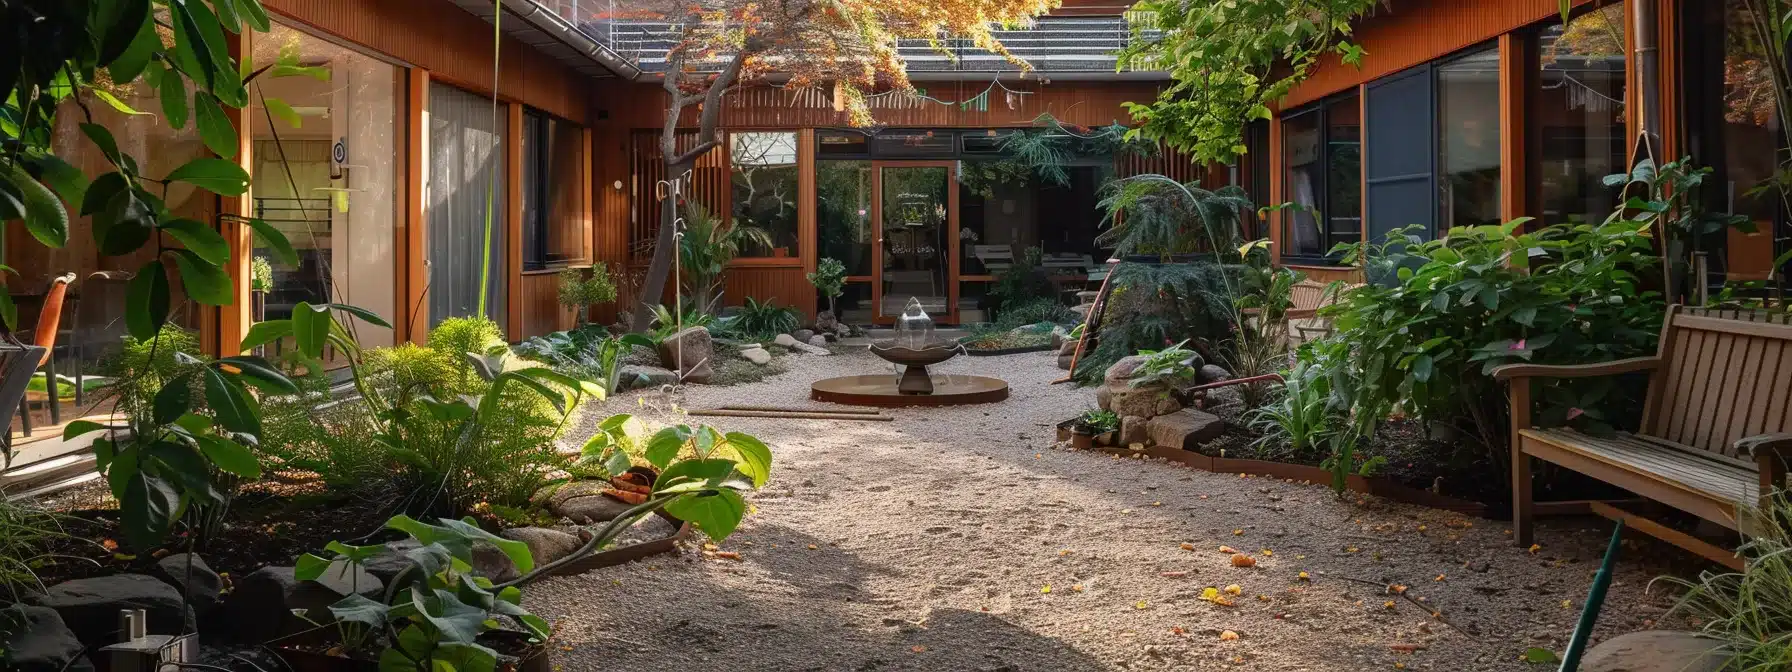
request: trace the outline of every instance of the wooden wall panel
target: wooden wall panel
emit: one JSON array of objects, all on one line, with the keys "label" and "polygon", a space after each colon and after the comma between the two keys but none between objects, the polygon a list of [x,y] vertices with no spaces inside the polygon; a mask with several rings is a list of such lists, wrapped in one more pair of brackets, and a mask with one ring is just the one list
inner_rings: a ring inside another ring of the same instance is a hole
[{"label": "wooden wall panel", "polygon": [[[491,94],[494,26],[461,9],[438,0],[265,0],[265,7],[281,18],[296,21],[342,39],[431,71],[432,77],[483,94]],[[590,80],[508,36],[503,41],[498,93],[579,123],[589,123],[587,90]]]},{"label": "wooden wall panel", "polygon": [[[1281,103],[1282,109],[1292,108],[1479,43],[1530,24],[1560,16],[1559,0],[1393,0],[1390,5],[1377,10],[1373,16],[1359,22],[1355,37],[1358,44],[1368,50],[1359,68],[1346,65],[1334,55],[1326,55],[1309,78],[1291,92]],[[1573,0],[1576,6],[1592,3],[1611,4],[1609,0]]]},{"label": "wooden wall panel", "polygon": [[724,275],[723,303],[730,306],[741,305],[744,297],[750,296],[760,301],[775,300],[778,305],[796,308],[803,314],[805,321],[815,318],[815,288],[806,280],[804,270],[799,267],[779,267],[735,266],[728,269]]},{"label": "wooden wall panel", "polygon": [[572,311],[561,307],[557,299],[557,277],[554,272],[528,274],[521,276],[521,287],[522,304],[517,309],[521,331],[511,337],[516,340],[570,328],[573,322]]}]

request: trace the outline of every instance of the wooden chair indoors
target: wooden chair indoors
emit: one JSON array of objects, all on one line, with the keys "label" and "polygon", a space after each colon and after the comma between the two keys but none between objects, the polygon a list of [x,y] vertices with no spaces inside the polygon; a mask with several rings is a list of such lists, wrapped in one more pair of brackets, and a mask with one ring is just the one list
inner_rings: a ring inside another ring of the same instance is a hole
[{"label": "wooden chair indoors", "polygon": [[127,285],[135,275],[128,271],[96,271],[83,278],[69,299],[73,304],[68,310],[71,318],[65,322],[57,344],[69,355],[67,367],[74,380],[74,404],[83,407],[86,403],[86,372],[82,369],[91,361],[95,361],[120,345],[125,334],[122,309]]},{"label": "wooden chair indoors", "polygon": [[54,277],[45,293],[38,319],[31,331],[31,342],[46,349],[37,366],[45,372],[45,388],[44,392],[30,391],[20,402],[19,414],[22,436],[30,437],[32,429],[30,407],[33,402],[40,402],[48,407],[51,425],[60,424],[60,401],[54,354],[63,310],[68,298],[68,289],[77,277],[73,272]]}]

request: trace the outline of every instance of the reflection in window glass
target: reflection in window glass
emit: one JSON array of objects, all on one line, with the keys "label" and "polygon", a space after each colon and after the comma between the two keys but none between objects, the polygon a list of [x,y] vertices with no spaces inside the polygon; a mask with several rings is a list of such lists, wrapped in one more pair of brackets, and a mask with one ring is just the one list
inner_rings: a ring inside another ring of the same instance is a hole
[{"label": "reflection in window glass", "polygon": [[795,257],[798,253],[797,199],[798,186],[797,161],[797,135],[792,132],[736,132],[729,135],[731,154],[733,225],[756,227],[765,231],[774,242],[770,250],[755,244],[741,251],[741,257]]},{"label": "reflection in window glass", "polygon": [[1618,2],[1575,17],[1569,23],[1547,26],[1540,34],[1541,91],[1537,95],[1542,144],[1539,170],[1543,211],[1547,221],[1595,221],[1603,218],[1616,205],[1617,191],[1603,185],[1603,176],[1624,170],[1627,155],[1625,34],[1624,5]]},{"label": "reflection in window glass", "polygon": [[1742,0],[1709,1],[1685,4],[1687,15],[1684,22],[1689,143],[1694,162],[1714,169],[1701,188],[1701,195],[1710,211],[1745,215],[1755,224],[1756,234],[1735,230],[1713,232],[1700,246],[1711,253],[1712,270],[1736,280],[1759,280],[1769,278],[1775,257],[1784,252],[1784,243],[1777,250],[1773,240],[1792,241],[1792,230],[1773,235],[1776,225],[1786,227],[1775,189],[1754,197],[1748,192],[1772,178],[1778,163],[1775,152],[1785,141],[1771,70],[1772,59],[1756,28],[1760,23],[1753,10],[1753,3]]},{"label": "reflection in window glass", "polygon": [[1492,48],[1463,56],[1436,67],[1436,87],[1439,142],[1440,232],[1456,226],[1470,226],[1499,223],[1501,174],[1499,104],[1498,49]]},{"label": "reflection in window glass", "polygon": [[531,110],[524,116],[523,145],[523,261],[525,270],[540,269],[584,258],[584,237],[580,217],[585,189],[578,178],[582,160],[583,138],[579,127],[569,122]]},{"label": "reflection in window glass", "polygon": [[1321,168],[1321,114],[1315,110],[1286,118],[1283,124],[1283,156],[1286,173],[1284,189],[1286,200],[1298,206],[1285,212],[1286,229],[1284,233],[1282,255],[1317,256],[1324,253],[1323,242],[1324,232],[1319,229],[1316,216],[1321,208],[1321,198],[1325,175]]},{"label": "reflection in window glass", "polygon": [[1361,109],[1358,97],[1351,95],[1328,104],[1326,110],[1326,163],[1328,167],[1326,181],[1327,199],[1323,213],[1328,223],[1330,239],[1320,253],[1328,253],[1334,244],[1360,241],[1362,228],[1362,154]]},{"label": "reflection in window glass", "polygon": [[832,258],[842,262],[848,276],[870,276],[872,271],[871,247],[872,233],[870,218],[871,198],[871,164],[867,161],[817,161],[817,202],[816,213],[818,222],[819,258]]},{"label": "reflection in window glass", "polygon": [[[255,39],[254,63],[296,62],[306,73],[274,77],[272,72],[256,79],[251,90],[252,192],[254,213],[283,231],[300,254],[298,266],[287,266],[262,247],[256,253],[272,262],[274,281],[265,298],[265,319],[284,319],[298,302],[345,302],[389,318],[395,315],[394,282],[394,234],[401,180],[397,126],[401,81],[398,67],[287,27],[276,25],[272,31]],[[390,345],[391,331],[363,323],[356,328],[362,345]],[[287,117],[277,105],[271,115],[262,106],[262,99],[283,101],[294,113]]]}]

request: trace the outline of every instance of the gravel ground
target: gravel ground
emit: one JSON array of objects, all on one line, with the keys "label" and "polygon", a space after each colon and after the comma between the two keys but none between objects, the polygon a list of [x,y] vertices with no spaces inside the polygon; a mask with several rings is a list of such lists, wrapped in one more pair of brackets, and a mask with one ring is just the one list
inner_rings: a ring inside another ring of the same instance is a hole
[{"label": "gravel ground", "polygon": [[[1611,528],[1594,518],[1545,521],[1535,553],[1514,547],[1503,523],[1375,500],[1337,499],[1325,487],[1207,473],[1159,462],[1120,459],[1055,447],[1054,423],[1095,405],[1091,391],[1047,383],[1061,374],[1047,352],[1000,357],[959,357],[934,372],[997,375],[1011,383],[1012,397],[995,405],[891,412],[894,423],[708,417],[721,428],[753,432],[775,448],[772,482],[749,499],[756,509],[720,550],[740,552],[738,561],[707,556],[693,545],[681,554],[544,582],[528,591],[527,606],[557,623],[558,670],[1401,670],[1531,670],[1518,656],[1534,645],[1561,651],[1577,617]],[[820,378],[889,368],[860,351],[829,357],[790,357],[787,372],[759,383],[617,397],[585,418],[585,433],[603,412],[632,412],[669,422],[683,409],[738,404],[809,406],[807,385]],[[1630,545],[1601,620],[1600,637],[1645,628],[1664,613],[1668,600],[1643,594],[1665,547]],[[1222,544],[1256,557],[1255,568],[1234,568]],[[1410,585],[1402,597],[1345,578]],[[1218,588],[1233,607],[1201,599],[1208,587]]]}]

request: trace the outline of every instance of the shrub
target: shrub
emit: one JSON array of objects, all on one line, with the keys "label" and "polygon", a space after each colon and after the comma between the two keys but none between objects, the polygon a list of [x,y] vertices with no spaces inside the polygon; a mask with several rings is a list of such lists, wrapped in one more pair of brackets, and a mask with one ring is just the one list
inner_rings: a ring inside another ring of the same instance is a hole
[{"label": "shrub", "polygon": [[1105,223],[1109,228],[1096,239],[1100,245],[1114,247],[1118,255],[1154,255],[1167,262],[1174,255],[1201,251],[1231,250],[1239,245],[1240,215],[1255,208],[1240,187],[1230,186],[1214,191],[1205,190],[1196,182],[1183,184],[1162,175],[1148,174],[1114,180],[1104,187],[1098,207],[1106,212]]},{"label": "shrub", "polygon": [[991,305],[999,314],[1005,307],[1041,300],[1057,300],[1057,287],[1043,268],[1043,250],[1036,246],[1026,248],[1018,259],[1009,267],[998,274],[988,293]]},{"label": "shrub", "polygon": [[1309,355],[1297,362],[1285,376],[1281,395],[1274,402],[1246,412],[1247,423],[1264,435],[1254,444],[1260,455],[1266,453],[1271,446],[1285,441],[1290,451],[1299,459],[1317,460],[1341,428],[1346,409],[1337,408],[1330,387],[1331,380],[1324,365],[1314,363],[1315,356]]},{"label": "shrub", "polygon": [[[0,589],[10,596],[6,602],[18,602],[28,593],[42,592],[45,588],[35,572],[50,556],[50,546],[52,542],[70,537],[61,526],[58,515],[26,503],[0,499]],[[4,627],[0,627],[0,635],[5,633]]]},{"label": "shrub", "polygon": [[775,300],[768,300],[762,303],[751,297],[746,297],[743,304],[734,315],[726,321],[729,331],[749,339],[765,339],[797,330],[800,326],[800,317],[794,308],[777,306]]},{"label": "shrub", "polygon": [[452,317],[445,319],[429,332],[428,348],[449,356],[457,382],[463,386],[472,384],[470,364],[465,357],[466,353],[484,354],[504,345],[505,341],[501,328],[490,319],[482,316],[470,317]]},{"label": "shrub", "polygon": [[815,271],[806,274],[806,278],[828,302],[828,311],[838,317],[836,310],[836,300],[843,292],[846,275],[846,269],[843,263],[830,257],[824,257],[819,260]]},{"label": "shrub", "polygon": [[[1397,231],[1383,244],[1358,248],[1350,257],[1367,255],[1370,278],[1386,278],[1353,291],[1323,313],[1332,316],[1337,341],[1348,345],[1350,356],[1331,359],[1354,383],[1333,388],[1356,396],[1352,411],[1385,413],[1397,404],[1419,419],[1454,426],[1467,425],[1496,468],[1505,469],[1507,418],[1505,390],[1489,374],[1494,367],[1513,362],[1572,364],[1604,361],[1652,353],[1665,307],[1659,293],[1646,289],[1659,273],[1659,260],[1652,254],[1647,225],[1624,221],[1547,227],[1524,233],[1524,219],[1497,226],[1459,227],[1441,239],[1426,242]],[[1540,424],[1569,424],[1589,433],[1610,433],[1617,409],[1628,407],[1627,390],[1606,380],[1554,381],[1543,391]]]},{"label": "shrub", "polygon": [[1043,323],[1049,323],[1059,325],[1068,325],[1078,323],[1081,317],[1073,310],[1053,298],[1032,299],[1013,304],[1001,311],[995,324],[999,328],[1010,329]]},{"label": "shrub", "polygon": [[1723,642],[1724,652],[1735,657],[1721,669],[1736,672],[1767,672],[1783,670],[1792,662],[1792,503],[1783,490],[1772,497],[1770,510],[1749,517],[1760,524],[1738,552],[1745,560],[1745,569],[1739,573],[1702,572],[1696,580],[1690,581],[1667,575],[1656,579],[1684,589],[1683,595],[1669,615],[1693,618],[1704,634]]},{"label": "shrub", "polygon": [[1119,263],[1110,279],[1111,289],[1105,304],[1099,329],[1091,336],[1099,342],[1092,350],[1085,352],[1077,367],[1076,376],[1079,383],[1092,384],[1100,381],[1106,369],[1125,356],[1186,340],[1192,348],[1215,360],[1215,345],[1230,339],[1235,317],[1232,284],[1228,274],[1237,274],[1236,267],[1224,267],[1209,260],[1185,264]]},{"label": "shrub", "polygon": [[[167,381],[174,380],[184,372],[195,370],[198,366],[194,361],[204,361],[197,335],[173,323],[163,325],[155,338],[146,341],[125,335],[122,348],[101,363],[101,369],[115,381],[105,389],[115,399],[115,408],[127,417],[145,417],[150,413],[155,396]],[[192,399],[204,399],[202,389],[195,378]]]},{"label": "shrub", "polygon": [[563,307],[574,310],[577,325],[582,326],[588,322],[588,312],[591,305],[613,302],[619,292],[606,265],[600,262],[589,269],[590,277],[586,277],[587,270],[572,268],[562,270],[557,277],[557,302]]},{"label": "shrub", "polygon": [[1121,419],[1115,412],[1096,409],[1090,409],[1079,415],[1075,422],[1078,427],[1091,434],[1098,435],[1118,430],[1121,424]]},{"label": "shrub", "polygon": [[716,323],[716,317],[708,312],[687,304],[682,315],[674,315],[670,309],[663,305],[653,306],[653,326],[651,335],[654,341],[658,341],[670,336],[682,329],[694,327],[710,327]]}]

